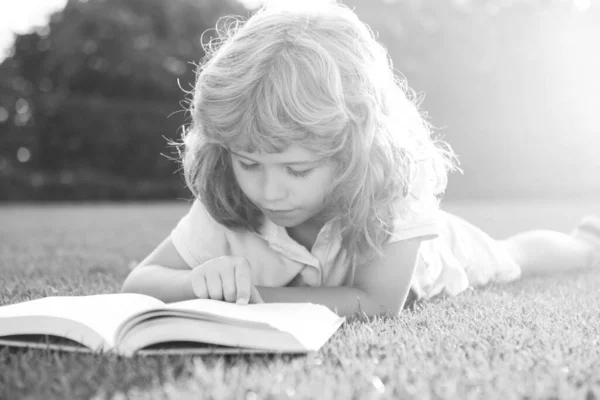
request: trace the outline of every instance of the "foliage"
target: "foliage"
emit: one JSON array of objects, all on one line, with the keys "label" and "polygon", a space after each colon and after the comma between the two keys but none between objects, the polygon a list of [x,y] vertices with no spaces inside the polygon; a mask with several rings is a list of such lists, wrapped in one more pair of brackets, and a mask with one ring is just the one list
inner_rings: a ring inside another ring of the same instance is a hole
[{"label": "foliage", "polygon": [[[177,139],[186,120],[185,92],[193,87],[196,63],[204,56],[202,42],[210,39],[204,32],[214,27],[216,20],[224,14],[244,14],[245,10],[234,1],[162,0],[70,0],[64,9],[53,15],[49,24],[35,32],[17,36],[12,56],[1,66],[0,99],[12,117],[4,123],[5,130],[0,139],[0,199],[91,198],[119,198],[138,197],[133,189],[130,194],[118,189],[122,181],[135,186],[142,180],[154,180],[157,187],[169,188],[165,191],[156,190],[153,196],[168,197],[185,193],[180,177],[173,178],[179,165],[167,158],[175,155],[174,150],[167,148],[167,139]],[[90,191],[90,181],[96,180],[93,175],[98,175],[97,190]],[[57,182],[51,177],[61,175]]]}]

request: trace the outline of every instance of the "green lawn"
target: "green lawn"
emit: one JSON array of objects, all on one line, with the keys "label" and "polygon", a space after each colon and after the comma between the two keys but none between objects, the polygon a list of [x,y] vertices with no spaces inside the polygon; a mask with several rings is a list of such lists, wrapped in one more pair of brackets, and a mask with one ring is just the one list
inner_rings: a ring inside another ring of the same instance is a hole
[{"label": "green lawn", "polygon": [[[392,319],[371,322],[349,321],[318,353],[305,356],[171,356],[125,359],[114,356],[97,356],[37,350],[33,351],[0,348],[0,399],[191,399],[378,398],[484,398],[488,399],[537,398],[594,399],[600,394],[600,274],[597,270],[528,279],[505,285],[493,285],[468,291],[454,298],[436,299]],[[80,295],[118,291],[131,265],[145,256],[170,230],[187,209],[185,204],[162,203],[158,204],[126,204],[0,205],[0,305],[52,295]],[[519,230],[538,227],[569,230],[584,213],[600,213],[600,201],[594,203],[456,203],[447,205],[446,209],[470,220],[497,237],[503,237]]]}]

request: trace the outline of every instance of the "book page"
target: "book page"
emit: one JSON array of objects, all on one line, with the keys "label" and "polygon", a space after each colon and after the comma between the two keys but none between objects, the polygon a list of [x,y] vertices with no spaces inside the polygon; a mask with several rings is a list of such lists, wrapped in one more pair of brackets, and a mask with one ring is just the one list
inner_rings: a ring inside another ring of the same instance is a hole
[{"label": "book page", "polygon": [[67,319],[84,325],[95,331],[105,340],[109,347],[113,347],[116,330],[121,323],[135,314],[164,306],[164,302],[146,295],[126,293],[118,293],[116,294],[104,294],[85,296],[53,296],[0,307],[0,325],[3,318],[8,325],[10,317],[34,317],[56,318],[56,324],[61,324],[60,319]]},{"label": "book page", "polygon": [[197,299],[168,304],[166,308],[173,309],[206,315],[209,315],[211,320],[220,321],[231,324],[248,322],[255,323],[264,323],[275,329],[290,333],[304,345],[308,348],[314,347],[316,343],[320,343],[341,325],[345,319],[339,316],[324,306],[310,303],[275,303],[240,305],[221,301]]}]

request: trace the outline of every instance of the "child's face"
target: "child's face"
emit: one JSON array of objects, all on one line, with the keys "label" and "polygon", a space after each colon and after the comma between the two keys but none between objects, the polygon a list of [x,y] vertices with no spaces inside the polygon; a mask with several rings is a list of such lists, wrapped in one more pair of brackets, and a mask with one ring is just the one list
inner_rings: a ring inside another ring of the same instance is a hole
[{"label": "child's face", "polygon": [[247,197],[275,224],[286,227],[292,227],[301,224],[318,215],[324,208],[324,198],[331,188],[335,172],[335,166],[330,158],[323,158],[311,151],[299,146],[290,146],[286,151],[279,153],[264,153],[260,152],[248,153],[241,151],[231,151],[231,159],[235,176],[239,185]]}]

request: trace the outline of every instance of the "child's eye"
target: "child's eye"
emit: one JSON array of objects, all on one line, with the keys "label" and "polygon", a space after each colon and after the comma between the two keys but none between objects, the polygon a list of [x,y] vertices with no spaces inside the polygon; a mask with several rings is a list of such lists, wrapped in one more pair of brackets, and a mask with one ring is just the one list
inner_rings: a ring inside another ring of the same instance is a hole
[{"label": "child's eye", "polygon": [[258,168],[259,164],[256,163],[252,164],[247,164],[240,161],[238,161],[242,169],[247,170],[253,170],[257,168]]},{"label": "child's eye", "polygon": [[294,176],[296,177],[303,178],[307,177],[312,171],[312,169],[309,169],[301,171],[297,171],[290,168],[288,168],[289,173]]},{"label": "child's eye", "polygon": [[[288,167],[287,169],[289,174],[290,174],[295,177],[301,178],[305,178],[306,177],[311,173],[313,169],[309,169],[301,171],[298,171]],[[243,162],[238,160],[238,162],[241,168],[248,171],[255,170],[261,165],[257,163],[247,164]]]}]

